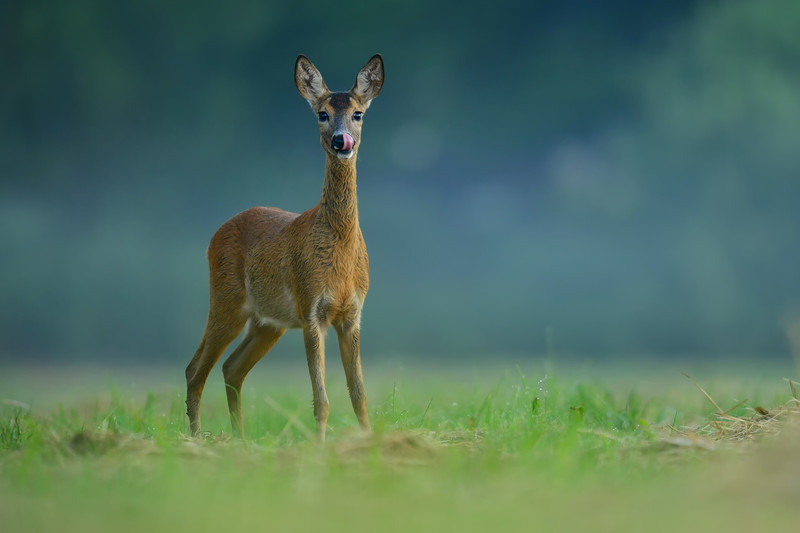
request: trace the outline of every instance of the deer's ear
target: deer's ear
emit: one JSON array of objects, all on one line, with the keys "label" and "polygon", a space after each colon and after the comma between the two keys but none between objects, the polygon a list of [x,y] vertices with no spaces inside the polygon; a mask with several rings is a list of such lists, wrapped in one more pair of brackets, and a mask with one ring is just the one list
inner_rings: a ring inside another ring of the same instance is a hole
[{"label": "deer's ear", "polygon": [[368,106],[371,100],[375,98],[381,91],[384,81],[384,65],[381,55],[375,54],[361,70],[351,91],[351,93]]},{"label": "deer's ear", "polygon": [[323,97],[329,93],[329,91],[320,73],[308,58],[303,55],[299,55],[296,62],[295,69],[295,82],[299,92],[309,103],[313,107]]}]

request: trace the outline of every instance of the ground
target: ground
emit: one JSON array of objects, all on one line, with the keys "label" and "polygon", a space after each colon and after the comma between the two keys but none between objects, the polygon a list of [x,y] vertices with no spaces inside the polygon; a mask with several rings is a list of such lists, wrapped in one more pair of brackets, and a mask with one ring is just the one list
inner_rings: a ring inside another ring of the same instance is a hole
[{"label": "ground", "polygon": [[11,532],[84,531],[465,531],[763,531],[792,530],[800,517],[800,431],[796,390],[791,369],[763,369],[757,377],[750,368],[705,369],[686,377],[673,365],[634,369],[561,368],[542,362],[461,365],[457,370],[420,361],[365,368],[374,435],[359,433],[340,372],[329,363],[330,427],[326,447],[314,444],[309,386],[303,367],[259,365],[244,385],[245,440],[231,440],[221,377],[214,372],[203,399],[205,435],[198,439],[187,438],[181,369],[27,368],[5,369],[0,380],[0,529]]}]

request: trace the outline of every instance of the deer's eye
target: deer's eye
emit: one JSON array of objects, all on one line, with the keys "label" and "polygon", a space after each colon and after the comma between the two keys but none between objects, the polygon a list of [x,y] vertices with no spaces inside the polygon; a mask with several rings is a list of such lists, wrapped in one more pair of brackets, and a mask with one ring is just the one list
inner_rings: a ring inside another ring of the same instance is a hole
[{"label": "deer's eye", "polygon": [[353,115],[353,117],[352,117],[354,121],[360,121],[362,118],[362,112],[358,111],[356,111]]},{"label": "deer's eye", "polygon": [[328,121],[329,117],[327,113],[323,111],[318,113],[319,120],[320,122],[324,122]]}]

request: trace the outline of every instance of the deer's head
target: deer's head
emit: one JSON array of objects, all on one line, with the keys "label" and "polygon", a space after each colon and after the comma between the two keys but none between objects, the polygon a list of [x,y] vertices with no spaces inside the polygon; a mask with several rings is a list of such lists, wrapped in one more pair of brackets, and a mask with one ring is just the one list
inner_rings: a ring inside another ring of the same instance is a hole
[{"label": "deer's head", "polygon": [[295,81],[298,91],[308,102],[318,118],[320,131],[321,145],[328,155],[343,159],[349,159],[357,153],[361,137],[362,118],[371,101],[380,93],[384,79],[384,66],[380,55],[374,55],[360,71],[352,88],[346,92],[331,92],[326,85],[320,73],[307,57],[300,55],[297,59],[295,69]]}]

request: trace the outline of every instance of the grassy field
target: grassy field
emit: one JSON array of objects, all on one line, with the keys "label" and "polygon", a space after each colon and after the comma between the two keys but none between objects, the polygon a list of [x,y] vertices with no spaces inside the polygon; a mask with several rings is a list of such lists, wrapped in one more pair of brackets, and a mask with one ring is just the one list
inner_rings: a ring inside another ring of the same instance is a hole
[{"label": "grassy field", "polygon": [[689,379],[673,368],[624,370],[558,369],[543,363],[520,365],[502,362],[449,369],[420,362],[365,369],[374,435],[359,434],[339,369],[330,364],[328,386],[331,408],[327,446],[314,445],[309,383],[303,367],[274,367],[265,362],[256,368],[244,386],[246,440],[232,440],[218,368],[211,376],[203,401],[204,437],[187,439],[181,369],[119,370],[52,368],[5,369],[0,377],[0,530],[6,532],[249,531],[792,531],[800,519],[800,426],[788,370],[763,370],[758,377],[746,368],[698,371]]}]

